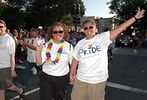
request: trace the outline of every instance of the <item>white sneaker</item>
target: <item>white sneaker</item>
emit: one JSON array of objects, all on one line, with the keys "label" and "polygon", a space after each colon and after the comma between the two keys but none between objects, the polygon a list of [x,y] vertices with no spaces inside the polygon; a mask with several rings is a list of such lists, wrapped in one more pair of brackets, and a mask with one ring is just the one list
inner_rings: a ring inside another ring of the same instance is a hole
[{"label": "white sneaker", "polygon": [[34,66],[31,70],[33,74],[33,75],[37,75],[37,70]]}]

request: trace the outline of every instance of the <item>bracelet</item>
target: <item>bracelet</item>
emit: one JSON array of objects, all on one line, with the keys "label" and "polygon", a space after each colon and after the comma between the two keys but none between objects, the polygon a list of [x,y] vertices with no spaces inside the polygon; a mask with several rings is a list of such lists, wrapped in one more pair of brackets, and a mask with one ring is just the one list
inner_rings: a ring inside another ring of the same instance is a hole
[{"label": "bracelet", "polygon": [[135,17],[134,15],[134,19],[137,20],[139,20]]},{"label": "bracelet", "polygon": [[14,72],[15,71],[15,67],[13,67],[15,66],[11,67],[11,72]]}]

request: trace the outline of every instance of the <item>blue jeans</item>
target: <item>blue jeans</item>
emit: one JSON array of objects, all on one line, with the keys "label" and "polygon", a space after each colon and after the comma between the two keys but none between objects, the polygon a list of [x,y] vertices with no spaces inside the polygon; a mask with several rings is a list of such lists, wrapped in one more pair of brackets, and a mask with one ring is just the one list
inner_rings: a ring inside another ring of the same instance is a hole
[{"label": "blue jeans", "polygon": [[21,85],[26,86],[27,86],[30,73],[32,68],[35,67],[37,70],[37,74],[40,75],[42,71],[41,68],[40,69],[37,65],[36,67],[36,63],[27,61],[25,63],[25,67],[22,79],[21,80]]}]

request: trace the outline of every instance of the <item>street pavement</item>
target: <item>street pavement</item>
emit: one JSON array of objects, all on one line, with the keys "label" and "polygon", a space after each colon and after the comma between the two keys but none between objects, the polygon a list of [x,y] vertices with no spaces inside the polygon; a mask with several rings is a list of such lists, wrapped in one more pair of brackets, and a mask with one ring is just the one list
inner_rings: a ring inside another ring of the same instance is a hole
[{"label": "street pavement", "polygon": [[109,64],[109,76],[108,83],[106,89],[106,100],[147,100],[147,63],[147,49],[139,49],[133,48],[135,49],[123,48],[115,48],[113,52],[113,59]]},{"label": "street pavement", "polygon": [[[147,50],[143,49],[137,49],[119,48],[115,48],[113,51],[113,58],[109,63],[109,77],[108,82],[106,87],[106,91],[105,100],[147,100]],[[29,83],[28,87],[25,89],[26,93],[25,92],[26,95],[25,100],[40,100],[39,97],[39,87],[38,85],[39,77],[36,75],[31,74],[30,76]],[[17,84],[19,83],[21,76],[23,72],[24,66],[17,66],[16,72],[17,70],[18,76],[14,79],[14,83]],[[6,91],[6,100],[16,100],[18,99],[18,95],[16,93],[8,91]],[[72,89],[72,86],[69,86],[68,89],[67,99],[65,100],[70,100],[70,93]]]}]

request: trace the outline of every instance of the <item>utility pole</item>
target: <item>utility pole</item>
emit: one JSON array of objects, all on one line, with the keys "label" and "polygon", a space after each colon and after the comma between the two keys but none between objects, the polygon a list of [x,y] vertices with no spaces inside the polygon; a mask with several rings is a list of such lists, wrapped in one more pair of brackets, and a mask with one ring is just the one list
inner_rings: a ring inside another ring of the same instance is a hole
[{"label": "utility pole", "polygon": [[75,28],[77,32],[77,28],[78,26],[81,22],[81,16],[80,12],[81,8],[80,10],[80,4],[73,4],[72,7],[73,14],[74,16],[74,20],[73,20],[75,24]]}]

